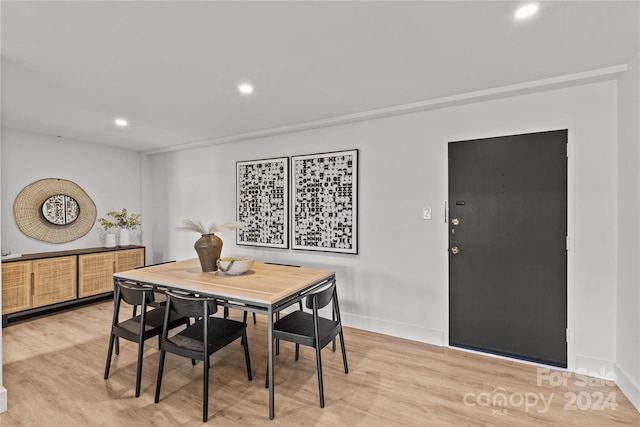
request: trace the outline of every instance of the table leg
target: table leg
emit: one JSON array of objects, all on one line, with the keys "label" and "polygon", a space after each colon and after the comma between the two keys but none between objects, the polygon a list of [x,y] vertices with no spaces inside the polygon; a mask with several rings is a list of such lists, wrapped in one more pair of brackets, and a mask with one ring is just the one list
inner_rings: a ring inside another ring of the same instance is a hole
[{"label": "table leg", "polygon": [[269,394],[269,418],[271,421],[274,417],[274,372],[274,365],[273,327],[274,329],[273,320],[273,311],[272,307],[269,307],[267,316],[268,322],[268,372]]}]

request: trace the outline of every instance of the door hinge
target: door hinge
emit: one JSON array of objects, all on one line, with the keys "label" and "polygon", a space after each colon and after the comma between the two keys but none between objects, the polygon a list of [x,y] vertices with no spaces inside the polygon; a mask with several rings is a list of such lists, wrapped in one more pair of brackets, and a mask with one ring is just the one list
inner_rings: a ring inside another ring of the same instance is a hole
[{"label": "door hinge", "polygon": [[569,251],[570,249],[570,241],[569,236],[566,236],[566,251]]},{"label": "door hinge", "polygon": [[569,343],[569,330],[570,329],[566,328],[566,342]]}]

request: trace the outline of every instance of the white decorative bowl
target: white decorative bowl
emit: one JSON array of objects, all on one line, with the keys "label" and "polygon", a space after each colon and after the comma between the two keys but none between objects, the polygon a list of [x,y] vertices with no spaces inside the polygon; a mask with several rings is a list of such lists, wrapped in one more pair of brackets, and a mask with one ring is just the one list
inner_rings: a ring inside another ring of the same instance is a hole
[{"label": "white decorative bowl", "polygon": [[254,262],[254,258],[230,257],[222,257],[217,261],[218,269],[222,273],[230,275],[239,275],[244,273],[248,271],[252,266]]}]

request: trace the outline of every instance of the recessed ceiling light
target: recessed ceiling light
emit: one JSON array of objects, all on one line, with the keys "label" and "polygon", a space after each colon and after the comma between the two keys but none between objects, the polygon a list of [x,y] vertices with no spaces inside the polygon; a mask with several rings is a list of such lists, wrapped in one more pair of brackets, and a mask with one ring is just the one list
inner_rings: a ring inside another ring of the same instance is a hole
[{"label": "recessed ceiling light", "polygon": [[538,4],[529,4],[518,9],[515,14],[516,18],[521,19],[527,18],[533,15],[537,12],[538,8]]},{"label": "recessed ceiling light", "polygon": [[243,94],[249,94],[253,93],[253,89],[254,90],[252,85],[247,83],[243,83],[238,86],[238,91]]},{"label": "recessed ceiling light", "polygon": [[118,118],[114,120],[115,125],[119,127],[126,127],[128,126],[128,122],[126,119],[120,118]]}]

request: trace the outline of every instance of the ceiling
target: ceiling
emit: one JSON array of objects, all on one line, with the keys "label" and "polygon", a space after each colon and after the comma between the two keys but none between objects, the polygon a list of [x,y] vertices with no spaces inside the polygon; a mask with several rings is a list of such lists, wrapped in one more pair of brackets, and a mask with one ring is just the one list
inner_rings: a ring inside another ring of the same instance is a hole
[{"label": "ceiling", "polygon": [[[205,143],[219,143],[332,123],[344,116],[368,118],[367,112],[495,88],[626,64],[639,51],[640,1],[541,1],[538,14],[521,22],[512,17],[520,1],[475,1],[112,1],[1,1],[1,117],[3,126],[151,153]],[[238,94],[237,87],[240,82],[251,82],[256,90],[249,96]],[[125,117],[131,125],[122,129],[113,125],[114,117]]]}]

